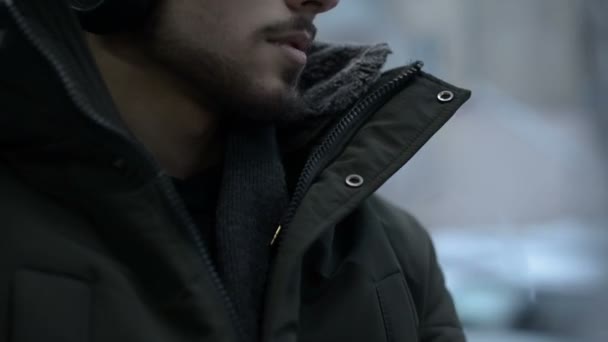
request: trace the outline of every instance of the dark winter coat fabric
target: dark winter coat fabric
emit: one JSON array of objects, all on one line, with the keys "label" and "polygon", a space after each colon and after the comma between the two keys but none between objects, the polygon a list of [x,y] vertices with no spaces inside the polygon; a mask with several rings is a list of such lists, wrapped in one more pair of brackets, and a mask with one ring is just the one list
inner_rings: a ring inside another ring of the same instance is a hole
[{"label": "dark winter coat fabric", "polygon": [[468,98],[470,94],[420,71],[418,64],[379,73],[387,53],[385,45],[366,48],[317,44],[301,82],[313,114],[306,120],[277,129],[291,198],[275,235],[267,242],[270,261],[258,337],[247,335],[210,253],[204,236],[171,181],[141,144],[125,129],[77,28],[77,23],[62,1],[34,0],[0,0],[0,341],[22,342],[39,341],[149,341],[246,341],[258,339],[265,342],[312,341],[417,341],[432,342],[465,341],[429,236],[412,217],[372,194],[406,163]]}]

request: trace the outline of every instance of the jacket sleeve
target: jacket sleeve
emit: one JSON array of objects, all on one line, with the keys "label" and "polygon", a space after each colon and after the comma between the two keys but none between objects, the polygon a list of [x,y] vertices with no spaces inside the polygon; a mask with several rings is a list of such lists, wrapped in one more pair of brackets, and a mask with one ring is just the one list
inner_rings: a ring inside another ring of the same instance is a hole
[{"label": "jacket sleeve", "polygon": [[402,210],[382,200],[376,199],[378,206],[376,207],[377,213],[382,221],[389,239],[404,273],[414,301],[419,319],[419,337],[421,342],[462,342],[466,339],[451,296],[445,284],[443,273],[437,259],[436,251],[430,236],[417,220]]}]

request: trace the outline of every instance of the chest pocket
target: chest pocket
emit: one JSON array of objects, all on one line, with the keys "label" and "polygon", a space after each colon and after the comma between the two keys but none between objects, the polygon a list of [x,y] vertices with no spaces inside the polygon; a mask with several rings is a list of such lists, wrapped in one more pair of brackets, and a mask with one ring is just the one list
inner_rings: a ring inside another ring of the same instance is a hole
[{"label": "chest pocket", "polygon": [[29,270],[21,270],[16,273],[14,281],[12,311],[13,326],[11,342],[84,342],[89,341],[89,324],[91,304],[91,290],[89,285],[84,281],[64,276]]},{"label": "chest pocket", "polygon": [[376,284],[376,289],[381,312],[388,342],[410,342],[419,341],[418,334],[418,328],[419,322],[414,303],[411,293],[401,273],[396,273],[382,280]]}]

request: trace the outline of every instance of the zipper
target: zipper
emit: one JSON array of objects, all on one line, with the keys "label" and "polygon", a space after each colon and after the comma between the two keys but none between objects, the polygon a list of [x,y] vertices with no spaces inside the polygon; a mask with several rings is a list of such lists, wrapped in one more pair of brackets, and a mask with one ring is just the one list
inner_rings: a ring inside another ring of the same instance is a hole
[{"label": "zipper", "polygon": [[243,332],[234,305],[225,288],[204,243],[202,236],[193,219],[186,208],[170,179],[162,170],[162,169],[146,150],[125,131],[98,113],[95,109],[77,89],[77,85],[69,75],[69,67],[65,66],[44,41],[40,40],[31,28],[27,20],[15,6],[12,0],[1,0],[9,10],[17,25],[26,38],[51,64],[66,89],[68,95],[76,106],[86,117],[105,129],[123,139],[142,153],[153,168],[158,179],[157,183],[168,201],[172,210],[187,232],[192,240],[205,269],[210,274],[217,291],[222,298],[236,332],[239,340],[243,339]]},{"label": "zipper", "polygon": [[398,75],[379,88],[363,98],[344,116],[340,120],[331,130],[321,143],[314,150],[306,162],[301,172],[292,197],[270,244],[271,247],[278,249],[285,234],[291,222],[305,195],[322,167],[323,161],[329,161],[338,143],[347,138],[347,133],[369,116],[364,114],[370,114],[377,105],[382,103],[391,97],[411,80],[411,78],[419,73],[424,65],[420,60],[412,64]]}]

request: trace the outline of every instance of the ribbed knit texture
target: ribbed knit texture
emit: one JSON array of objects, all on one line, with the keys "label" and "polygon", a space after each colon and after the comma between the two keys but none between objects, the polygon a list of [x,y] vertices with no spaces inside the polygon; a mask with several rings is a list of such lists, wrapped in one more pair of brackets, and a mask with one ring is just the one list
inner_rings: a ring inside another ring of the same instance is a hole
[{"label": "ribbed knit texture", "polygon": [[249,341],[259,341],[259,329],[262,312],[264,293],[270,261],[270,249],[269,245],[288,200],[287,188],[284,171],[280,156],[274,127],[254,124],[234,127],[229,131],[225,146],[224,167],[217,210],[216,231],[217,260],[219,270],[229,294],[236,306],[242,329]]}]

